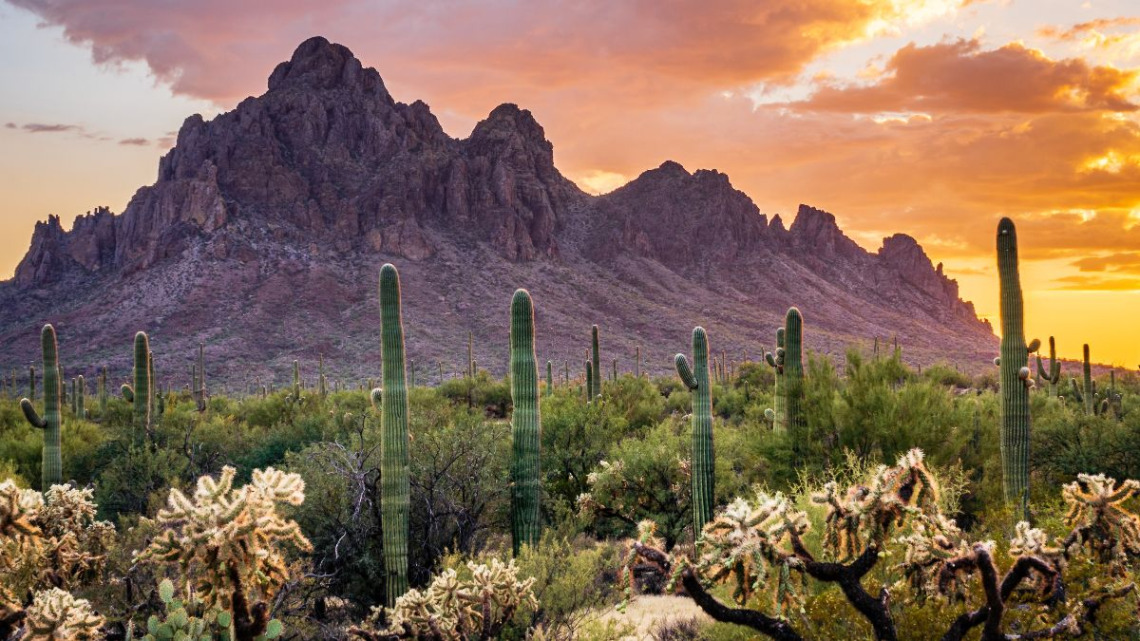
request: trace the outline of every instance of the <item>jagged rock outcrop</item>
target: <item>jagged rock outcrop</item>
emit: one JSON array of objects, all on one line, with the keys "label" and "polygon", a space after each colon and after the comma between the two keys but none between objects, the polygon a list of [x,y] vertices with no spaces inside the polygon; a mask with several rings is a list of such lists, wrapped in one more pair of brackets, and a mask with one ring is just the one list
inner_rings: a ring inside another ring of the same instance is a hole
[{"label": "jagged rock outcrop", "polygon": [[445,360],[474,331],[491,369],[501,360],[504,306],[515,286],[527,286],[535,297],[545,348],[576,363],[576,334],[594,322],[604,325],[612,349],[650,344],[669,352],[697,322],[709,328],[715,348],[746,352],[770,344],[771,333],[788,305],[800,305],[808,321],[808,346],[837,353],[847,341],[897,335],[917,353],[933,356],[992,352],[995,338],[957,288],[908,235],[891,235],[876,254],[865,251],[844,234],[828,212],[802,205],[789,228],[777,214],[770,220],[719,171],[690,171],[669,160],[606,196],[589,196],[558,172],[546,134],[530,112],[510,103],[495,108],[464,140],[449,137],[424,102],[400,103],[390,95],[377,71],[363,66],[348,49],[318,37],[306,41],[270,74],[267,91],[210,120],[191,115],[179,130],[176,146],[161,159],[156,183],[139,189],[119,216],[102,207],[79,218],[66,233],[56,215],[39,224],[13,281],[0,284],[0,364],[26,361],[41,320],[57,322],[63,345],[71,341],[71,361],[119,358],[119,343],[143,328],[173,356],[205,340],[229,368],[251,363],[262,367],[321,352],[362,372],[375,369],[359,346],[374,343],[375,273],[385,260],[401,264],[411,358]]}]

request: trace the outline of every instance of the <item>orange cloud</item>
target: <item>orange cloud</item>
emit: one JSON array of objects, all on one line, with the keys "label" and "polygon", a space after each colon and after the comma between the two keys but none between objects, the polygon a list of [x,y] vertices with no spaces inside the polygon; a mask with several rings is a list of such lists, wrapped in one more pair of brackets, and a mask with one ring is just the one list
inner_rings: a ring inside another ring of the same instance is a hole
[{"label": "orange cloud", "polygon": [[1134,271],[1140,272],[1140,252],[1127,252],[1108,255],[1094,256],[1082,258],[1071,263],[1081,272]]},{"label": "orange cloud", "polygon": [[624,95],[682,95],[671,82],[704,87],[719,87],[771,80],[789,80],[824,52],[883,33],[893,33],[907,25],[951,14],[971,0],[766,0],[709,0],[701,3],[681,2],[584,0],[575,4],[544,0],[520,3],[496,0],[472,3],[424,3],[413,0],[378,3],[361,0],[276,0],[269,11],[263,4],[213,0],[156,3],[150,0],[8,0],[36,14],[46,25],[61,26],[68,41],[91,47],[95,61],[102,63],[141,60],[176,92],[229,104],[263,87],[267,72],[302,40],[317,33],[351,45],[367,64],[377,65],[385,76],[401,66],[415,67],[407,74],[432,83],[446,76],[460,93],[490,85],[501,96],[513,87],[542,83],[547,86],[602,85]]},{"label": "orange cloud", "polygon": [[1059,285],[1054,289],[1085,291],[1140,291],[1140,277],[1109,277],[1078,275],[1072,275],[1053,279]]},{"label": "orange cloud", "polygon": [[1080,59],[1052,60],[1039,51],[1015,42],[993,50],[983,50],[978,40],[957,40],[929,46],[908,45],[895,53],[885,66],[885,72],[871,85],[824,85],[809,99],[793,105],[797,109],[862,113],[894,112],[961,113],[1092,111],[1134,111],[1139,107],[1127,98],[1137,77],[1136,70],[1122,70],[1106,66],[1092,66]]},{"label": "orange cloud", "polygon": [[1118,17],[1116,18],[1104,18],[1080,23],[1066,28],[1055,26],[1044,26],[1037,30],[1038,35],[1060,41],[1088,43],[1103,48],[1108,48],[1128,40],[1135,39],[1136,33],[1114,34],[1103,33],[1114,29],[1140,26],[1140,17]]}]

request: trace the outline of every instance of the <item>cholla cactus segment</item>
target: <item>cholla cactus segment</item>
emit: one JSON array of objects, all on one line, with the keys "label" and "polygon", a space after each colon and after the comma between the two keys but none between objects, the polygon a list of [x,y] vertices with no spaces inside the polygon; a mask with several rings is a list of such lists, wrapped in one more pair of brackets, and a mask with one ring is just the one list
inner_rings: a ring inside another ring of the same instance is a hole
[{"label": "cholla cactus segment", "polygon": [[14,596],[50,586],[68,589],[84,579],[97,576],[103,569],[106,550],[113,536],[114,528],[110,523],[94,520],[96,509],[90,489],[79,490],[63,485],[52,486],[47,493],[18,489],[10,479],[0,483],[0,602],[19,604]]},{"label": "cholla cactus segment", "polygon": [[1062,495],[1069,508],[1066,518],[1067,523],[1074,528],[1075,539],[1067,543],[1073,546],[1087,546],[1098,561],[1108,564],[1113,573],[1120,573],[1125,570],[1130,556],[1140,555],[1140,517],[1126,508],[1124,503],[1140,493],[1140,481],[1126,480],[1118,486],[1116,480],[1100,474],[1094,475],[1080,474],[1077,481],[1063,487]]},{"label": "cholla cactus segment", "polygon": [[191,499],[175,488],[170,491],[167,508],[160,510],[157,516],[158,524],[166,528],[137,558],[143,561],[177,563],[187,579],[192,579],[199,592],[198,597],[209,607],[230,608],[231,591],[225,588],[236,582],[245,590],[256,589],[263,599],[271,595],[288,579],[283,548],[287,545],[303,551],[311,550],[311,546],[295,521],[284,518],[277,510],[279,504],[300,505],[304,500],[304,483],[298,474],[282,472],[273,468],[253,471],[251,483],[238,489],[233,488],[235,469],[226,465],[218,479],[201,476]]},{"label": "cholla cactus segment", "polygon": [[[6,542],[10,540],[24,541],[40,535],[41,531],[34,521],[35,517],[43,506],[42,496],[36,491],[19,489],[10,479],[0,482],[0,537]],[[4,558],[0,556],[0,564]]]},{"label": "cholla cactus segment", "polygon": [[[424,591],[413,589],[400,596],[393,607],[387,610],[388,630],[376,630],[369,627],[352,629],[351,633],[364,638],[405,638],[412,639],[429,638],[447,641],[496,638],[505,623],[509,621],[520,608],[538,608],[538,603],[533,594],[534,578],[520,579],[513,561],[506,563],[494,558],[489,564],[467,563],[473,578],[461,581],[455,569],[444,570]],[[378,607],[374,612],[374,618],[378,618],[382,611]]]},{"label": "cholla cactus segment", "polygon": [[1010,555],[1015,557],[1028,556],[1039,556],[1045,558],[1051,558],[1060,555],[1063,551],[1057,547],[1048,546],[1048,535],[1045,531],[1032,527],[1028,522],[1022,521],[1015,524],[1015,536],[1011,539],[1009,551]]},{"label": "cholla cactus segment", "polygon": [[899,583],[909,586],[913,594],[920,600],[938,592],[961,598],[965,597],[964,584],[955,581],[953,585],[939,585],[939,577],[946,562],[954,558],[969,553],[970,546],[957,524],[940,513],[930,514],[919,514],[912,525],[910,534],[898,537],[894,540],[904,546],[904,559],[897,567],[902,570],[903,576]]},{"label": "cholla cactus segment", "polygon": [[67,592],[56,588],[35,593],[33,603],[26,609],[25,641],[75,641],[100,638],[99,631],[105,622],[103,617],[95,613],[88,601],[84,599],[77,599]]},{"label": "cholla cactus segment", "polygon": [[[735,585],[733,597],[740,604],[747,604],[757,591],[761,590],[774,574],[779,580],[776,586],[785,588],[792,585],[787,579],[792,571],[802,571],[802,566],[796,558],[783,552],[781,544],[786,538],[802,536],[810,527],[805,513],[795,509],[793,503],[783,493],[769,494],[760,491],[753,503],[739,497],[705,527],[697,544],[697,558],[694,567],[703,576],[714,582],[732,581]],[[779,608],[800,604],[798,595],[785,589],[777,589],[775,596]]]},{"label": "cholla cactus segment", "polygon": [[840,560],[849,560],[859,556],[868,545],[880,546],[907,514],[937,513],[938,486],[935,478],[925,466],[923,452],[917,448],[899,457],[895,467],[879,466],[867,485],[855,485],[842,493],[835,482],[826,483],[822,492],[812,494],[812,502],[828,506],[824,544],[827,550]]}]

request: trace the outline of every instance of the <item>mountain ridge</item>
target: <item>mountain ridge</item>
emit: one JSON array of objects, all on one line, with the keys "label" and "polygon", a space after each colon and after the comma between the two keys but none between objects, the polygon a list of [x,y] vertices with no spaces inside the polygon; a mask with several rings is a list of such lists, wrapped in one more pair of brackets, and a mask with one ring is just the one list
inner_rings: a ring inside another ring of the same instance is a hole
[{"label": "mountain ridge", "polygon": [[666,371],[668,353],[682,349],[693,324],[705,323],[718,350],[756,355],[761,346],[771,350],[773,332],[787,305],[798,304],[806,315],[808,346],[838,355],[845,343],[897,335],[917,360],[971,358],[997,348],[992,330],[958,294],[957,283],[937,269],[912,237],[895,233],[873,254],[843,234],[831,213],[802,204],[790,227],[766,215],[721,172],[664,162],[609,194],[590,196],[557,171],[553,145],[531,112],[509,103],[496,107],[463,139],[448,137],[425,102],[401,103],[391,97],[376,69],[365,68],[348,49],[318,37],[307,40],[270,74],[267,91],[208,121],[194,114],[180,128],[175,146],[161,159],[156,183],[140,188],[120,215],[97,207],[64,232],[57,215],[36,225],[29,250],[10,281],[0,283],[0,365],[29,360],[40,320],[61,323],[61,343],[71,331],[84,367],[128,361],[119,349],[138,328],[153,332],[160,365],[184,364],[198,341],[206,342],[223,378],[240,379],[243,367],[261,368],[258,377],[283,379],[282,367],[296,356],[308,361],[325,352],[336,370],[355,377],[378,369],[371,355],[361,354],[375,320],[375,275],[384,261],[395,261],[404,277],[409,355],[424,362],[456,361],[470,330],[485,340],[480,350],[494,371],[502,371],[506,352],[504,311],[514,286],[530,287],[549,339],[546,357],[577,363],[573,351],[597,321],[629,371],[634,345],[651,344],[652,371]]}]

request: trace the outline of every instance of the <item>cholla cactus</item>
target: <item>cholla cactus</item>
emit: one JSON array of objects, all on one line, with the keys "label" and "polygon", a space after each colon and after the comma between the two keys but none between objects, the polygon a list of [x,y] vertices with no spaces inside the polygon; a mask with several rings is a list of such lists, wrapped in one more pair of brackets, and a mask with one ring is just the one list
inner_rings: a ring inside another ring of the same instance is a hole
[{"label": "cholla cactus", "polygon": [[108,522],[94,520],[97,507],[92,500],[92,489],[79,490],[63,485],[52,486],[46,493],[20,489],[10,479],[0,483],[0,607],[18,611],[21,607],[17,595],[51,586],[69,589],[98,576],[105,564],[105,553],[115,528]]},{"label": "cholla cactus", "polygon": [[698,556],[694,567],[701,575],[714,582],[735,581],[733,597],[739,604],[747,604],[756,592],[762,590],[774,574],[777,581],[773,593],[776,609],[781,612],[790,607],[800,608],[803,590],[796,591],[791,579],[792,572],[797,572],[803,580],[803,565],[798,558],[783,551],[783,544],[787,538],[802,536],[810,527],[806,513],[795,509],[790,500],[781,493],[770,495],[761,491],[752,505],[740,497],[730,503],[726,510],[705,526],[702,536],[697,543]]},{"label": "cholla cactus", "polygon": [[105,622],[103,617],[95,613],[87,600],[75,598],[66,591],[56,588],[35,593],[33,603],[26,609],[25,633],[22,639],[26,641],[76,641],[99,638],[99,631]]},{"label": "cholla cactus", "polygon": [[1122,574],[1126,569],[1130,556],[1140,555],[1140,516],[1126,509],[1123,505],[1129,499],[1140,494],[1140,481],[1126,480],[1117,487],[1115,480],[1100,474],[1094,475],[1080,474],[1077,481],[1063,487],[1062,494],[1069,508],[1066,518],[1067,524],[1074,528],[1065,547],[1086,545],[1097,560],[1108,565],[1113,574]]},{"label": "cholla cactus", "polygon": [[[202,601],[205,607],[232,611],[236,639],[255,638],[265,633],[268,620],[266,603],[288,578],[283,549],[286,544],[305,552],[312,548],[295,521],[283,518],[277,511],[279,504],[300,505],[304,500],[304,483],[299,475],[274,469],[254,470],[251,483],[238,489],[233,488],[234,468],[226,466],[217,480],[205,475],[199,479],[192,500],[176,489],[171,489],[167,508],[159,511],[156,521],[166,529],[136,558],[141,561],[177,563],[185,578],[196,587],[192,598]],[[259,601],[250,608],[250,601]]]},{"label": "cholla cactus", "polygon": [[938,498],[937,481],[925,466],[923,451],[914,448],[899,458],[895,467],[879,466],[868,485],[855,485],[842,494],[835,482],[826,483],[823,491],[812,496],[812,502],[828,506],[824,544],[828,551],[843,562],[856,558],[870,545],[881,546],[894,527],[901,524],[907,514],[936,509]]},{"label": "cholla cactus", "polygon": [[907,586],[919,602],[932,595],[941,593],[955,600],[965,600],[965,584],[954,577],[947,582],[941,571],[947,561],[969,552],[970,547],[962,532],[955,522],[941,514],[932,514],[920,514],[913,523],[911,533],[894,539],[904,547],[904,560],[896,567],[902,571],[903,577],[895,587]]},{"label": "cholla cactus", "polygon": [[[368,626],[350,629],[351,634],[370,640],[391,639],[437,639],[441,641],[458,641],[495,639],[520,607],[537,608],[538,603],[533,594],[534,577],[520,580],[513,561],[505,564],[496,558],[489,565],[467,562],[473,578],[461,581],[455,569],[449,569],[438,575],[424,591],[411,589],[396,600],[394,607],[387,610],[389,626],[386,630],[377,630]],[[383,611],[376,607],[373,619],[378,618]]]}]

